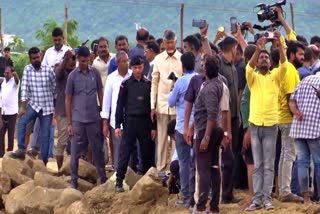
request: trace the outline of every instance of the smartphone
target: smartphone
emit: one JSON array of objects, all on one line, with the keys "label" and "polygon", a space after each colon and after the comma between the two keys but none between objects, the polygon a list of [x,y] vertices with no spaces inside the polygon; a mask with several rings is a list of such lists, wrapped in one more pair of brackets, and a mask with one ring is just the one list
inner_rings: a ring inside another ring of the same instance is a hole
[{"label": "smartphone", "polygon": [[192,24],[193,27],[204,28],[206,25],[206,20],[202,19],[193,19]]},{"label": "smartphone", "polygon": [[231,32],[232,33],[236,33],[237,31],[237,18],[235,17],[230,17]]},{"label": "smartphone", "polygon": [[274,39],[274,32],[266,31],[263,33],[263,36],[267,39]]}]

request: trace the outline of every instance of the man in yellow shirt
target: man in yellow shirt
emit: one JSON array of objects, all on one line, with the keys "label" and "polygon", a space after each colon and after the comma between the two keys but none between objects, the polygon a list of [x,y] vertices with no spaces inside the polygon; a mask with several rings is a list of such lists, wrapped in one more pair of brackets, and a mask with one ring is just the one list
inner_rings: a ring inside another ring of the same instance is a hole
[{"label": "man in yellow shirt", "polygon": [[287,72],[283,80],[280,85],[279,98],[280,98],[279,115],[279,127],[281,134],[281,153],[280,158],[278,176],[279,174],[279,186],[280,200],[284,202],[303,202],[303,198],[300,197],[292,193],[290,188],[291,180],[292,166],[296,156],[295,148],[294,139],[290,138],[289,134],[293,117],[288,104],[290,96],[293,92],[300,81],[299,74],[297,68],[301,67],[303,63],[304,55],[304,51],[305,47],[300,43],[291,41],[288,44],[287,54],[288,62]]},{"label": "man in yellow shirt", "polygon": [[[276,146],[278,115],[278,105],[277,88],[287,71],[287,63],[283,45],[280,41],[280,35],[279,31],[274,31],[275,39],[279,46],[280,58],[280,62],[279,69],[272,72],[270,72],[270,55],[264,48],[266,39],[263,37],[257,41],[257,47],[255,52],[246,68],[246,75],[247,83],[251,93],[249,118],[251,133],[251,145],[254,162],[253,181],[254,193],[252,203],[249,207],[246,208],[246,211],[254,211],[262,208],[262,204],[267,210],[274,209],[271,200],[271,193],[273,185],[274,173],[274,165]],[[254,72],[256,68],[258,72]]]},{"label": "man in yellow shirt", "polygon": [[175,33],[171,30],[165,30],[163,38],[163,42],[165,47],[165,51],[156,56],[154,60],[154,64],[152,76],[151,93],[151,119],[154,120],[156,115],[157,119],[157,133],[158,137],[157,152],[157,169],[161,172],[165,170],[167,164],[168,140],[167,130],[167,126],[170,120],[174,119],[176,114],[175,108],[169,108],[168,101],[168,97],[169,93],[173,87],[174,81],[168,78],[172,72],[177,77],[182,76],[182,65],[180,60],[181,54],[176,48],[176,37]]}]

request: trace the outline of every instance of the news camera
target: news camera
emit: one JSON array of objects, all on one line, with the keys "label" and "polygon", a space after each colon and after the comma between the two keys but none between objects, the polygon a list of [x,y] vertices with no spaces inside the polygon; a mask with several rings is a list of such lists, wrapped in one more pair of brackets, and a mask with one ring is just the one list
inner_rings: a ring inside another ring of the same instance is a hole
[{"label": "news camera", "polygon": [[255,6],[257,7],[254,8],[258,8],[261,10],[257,13],[258,21],[261,22],[262,22],[266,20],[276,20],[278,17],[277,12],[273,9],[276,7],[280,7],[286,4],[286,0],[281,0],[283,1],[280,1],[270,5],[264,4],[266,3],[261,3]]}]

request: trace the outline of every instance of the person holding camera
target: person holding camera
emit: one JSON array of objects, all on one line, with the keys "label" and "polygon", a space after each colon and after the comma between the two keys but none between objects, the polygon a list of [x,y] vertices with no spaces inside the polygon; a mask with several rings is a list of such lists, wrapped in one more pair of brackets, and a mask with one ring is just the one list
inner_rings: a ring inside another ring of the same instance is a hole
[{"label": "person holding camera", "polygon": [[[250,102],[250,109],[249,118],[251,134],[251,146],[254,160],[253,183],[254,191],[252,203],[249,207],[246,208],[246,211],[254,211],[262,208],[263,204],[266,210],[274,209],[271,199],[271,195],[274,177],[274,165],[276,146],[278,115],[278,87],[285,76],[287,71],[287,63],[283,45],[280,40],[280,35],[279,31],[274,31],[275,35],[274,39],[279,47],[280,57],[280,64],[278,69],[273,72],[270,72],[270,55],[264,48],[266,40],[263,36],[257,42],[257,47],[246,68],[246,75],[247,83],[251,93]],[[254,72],[256,68],[259,72]]]}]

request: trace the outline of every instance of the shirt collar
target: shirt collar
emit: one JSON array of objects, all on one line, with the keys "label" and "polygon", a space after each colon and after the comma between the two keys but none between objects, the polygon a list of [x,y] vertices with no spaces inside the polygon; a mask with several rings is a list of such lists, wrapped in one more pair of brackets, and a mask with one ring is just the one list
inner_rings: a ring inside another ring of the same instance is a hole
[{"label": "shirt collar", "polygon": [[221,55],[221,58],[224,63],[225,64],[232,65],[232,62],[230,62],[226,59],[224,55]]},{"label": "shirt collar", "polygon": [[[131,75],[131,69],[128,69],[127,73],[126,73],[125,77],[129,75]],[[117,75],[122,77],[120,74],[118,69],[117,68],[116,73]]]},{"label": "shirt collar", "polygon": [[184,73],[186,74],[190,74],[194,73],[194,70],[189,70]]},{"label": "shirt collar", "polygon": [[[82,72],[81,72],[80,68],[78,67],[80,66],[76,67],[75,71],[79,72],[80,73],[84,73]],[[88,66],[88,72],[87,73],[91,72],[93,68],[94,67]]]},{"label": "shirt collar", "polygon": [[142,82],[146,81],[145,80],[143,76],[142,79],[139,81],[137,79],[136,80],[132,74],[130,78],[130,79],[137,82]]},{"label": "shirt collar", "polygon": [[53,46],[53,50],[58,53],[61,52],[63,52],[65,48],[65,44],[64,46],[63,44],[60,50],[56,50],[55,47],[56,46]]},{"label": "shirt collar", "polygon": [[179,60],[180,60],[178,56],[178,50],[176,49],[174,54],[171,56],[169,56],[166,50],[164,52],[165,59],[168,59],[170,57],[173,57]]}]

